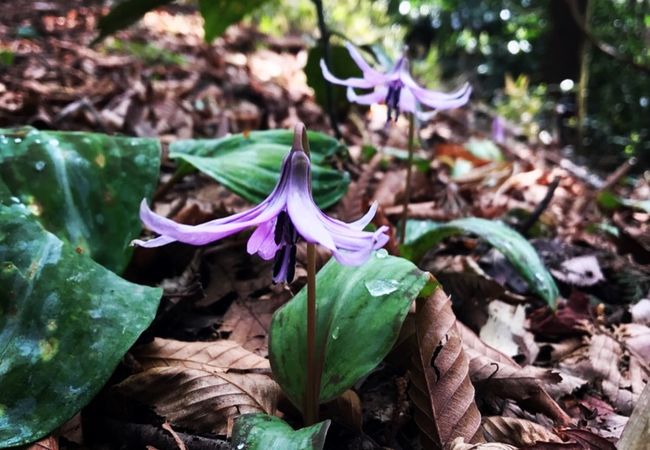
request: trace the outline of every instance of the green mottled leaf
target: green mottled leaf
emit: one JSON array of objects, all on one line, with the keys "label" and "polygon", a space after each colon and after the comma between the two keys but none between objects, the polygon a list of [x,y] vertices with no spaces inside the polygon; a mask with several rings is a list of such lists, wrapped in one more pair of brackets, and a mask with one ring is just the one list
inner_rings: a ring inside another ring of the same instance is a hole
[{"label": "green mottled leaf", "polygon": [[447,223],[438,223],[431,221],[411,220],[407,221],[406,232],[407,240],[400,250],[403,256],[413,261],[418,261],[429,250],[444,238],[454,235],[472,233],[486,240],[503,254],[527,282],[531,289],[546,301],[551,307],[555,307],[559,291],[551,275],[530,243],[517,232],[501,222],[471,217],[451,221]]},{"label": "green mottled leaf", "polygon": [[[403,321],[413,301],[427,282],[428,276],[407,260],[387,255],[384,250],[380,250],[364,265],[357,267],[342,266],[331,259],[317,274],[317,303],[316,358],[324,362],[321,387],[321,401],[325,402],[335,398],[376,367],[389,351],[397,338]],[[306,288],[303,288],[297,295],[274,314],[271,325],[269,341],[270,360],[274,376],[287,395],[297,407],[302,408],[306,374]]]},{"label": "green mottled leaf", "polygon": [[157,182],[160,162],[160,146],[157,140],[152,139],[117,137],[94,133],[40,131],[30,128],[13,130],[0,130],[0,178],[17,201],[22,201],[38,218],[45,228],[88,254],[99,263],[116,272],[121,272],[128,262],[131,254],[129,242],[140,233],[141,227],[137,212],[140,200],[151,195]]},{"label": "green mottled leaf", "polygon": [[209,43],[224,32],[228,26],[239,21],[247,14],[253,11],[267,0],[252,0],[242,1],[220,0],[199,0],[199,8],[204,20],[205,41]]},{"label": "green mottled leaf", "polygon": [[0,336],[0,447],[24,444],[41,438],[66,421],[90,401],[110,376],[121,358],[154,317],[162,290],[133,284],[122,279],[44,229],[23,205],[0,206]]},{"label": "green mottled leaf", "polygon": [[[215,179],[229,189],[251,202],[258,203],[268,196],[279,179],[281,163],[290,150],[293,140],[293,132],[287,130],[254,131],[246,135],[238,134],[218,139],[184,140],[173,142],[170,148],[170,157],[181,159]],[[349,182],[349,174],[335,170],[327,166],[326,159],[340,153],[345,153],[346,149],[334,139],[321,133],[308,132],[312,162],[313,193],[316,203],[323,209],[335,203],[346,193]]]},{"label": "green mottled leaf", "polygon": [[290,450],[319,450],[323,449],[328,428],[330,424],[329,420],[295,431],[280,418],[263,414],[246,414],[237,419],[233,428],[232,443],[232,449],[261,450],[275,449]]}]

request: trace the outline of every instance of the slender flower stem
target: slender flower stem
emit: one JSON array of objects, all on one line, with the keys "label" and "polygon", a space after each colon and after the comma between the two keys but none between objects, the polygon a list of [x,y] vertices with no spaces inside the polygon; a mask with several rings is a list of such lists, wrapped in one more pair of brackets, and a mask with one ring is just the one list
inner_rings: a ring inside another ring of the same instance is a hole
[{"label": "slender flower stem", "polygon": [[401,243],[404,243],[406,238],[406,225],[408,214],[408,207],[410,202],[411,190],[411,183],[414,148],[414,114],[410,113],[409,118],[408,145],[407,174],[406,175],[406,183],[402,214],[399,233]]},{"label": "slender flower stem", "polygon": [[[318,421],[318,417],[320,390],[320,372],[316,357],[315,343],[316,339],[316,257],[315,244],[307,242],[307,335],[306,350],[307,354],[306,381],[304,400],[304,421],[306,426],[313,425]],[[310,156],[310,151],[307,133],[303,125],[298,124],[294,136],[294,147],[300,145],[308,156]]]},{"label": "slender flower stem", "polygon": [[315,424],[318,420],[318,409],[319,403],[320,385],[316,361],[315,348],[316,308],[316,282],[315,245],[310,243],[307,246],[307,378],[305,396],[304,421],[306,426]]}]

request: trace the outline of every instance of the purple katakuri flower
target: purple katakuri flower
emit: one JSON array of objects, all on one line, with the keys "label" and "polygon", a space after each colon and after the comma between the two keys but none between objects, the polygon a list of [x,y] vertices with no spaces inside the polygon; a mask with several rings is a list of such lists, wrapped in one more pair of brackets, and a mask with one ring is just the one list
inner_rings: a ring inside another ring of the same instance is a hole
[{"label": "purple katakuri flower", "polygon": [[373,218],[377,209],[376,201],[363,217],[351,224],[326,216],[313,201],[311,190],[310,159],[303,149],[303,139],[307,139],[304,124],[296,125],[292,150],[284,157],[279,181],[269,196],[258,205],[247,211],[194,226],[177,223],[165,217],[155,214],[143,199],[140,208],[140,217],[146,227],[158,233],[159,237],[146,241],[134,240],[133,244],[145,247],[157,247],[176,241],[194,245],[205,245],[252,227],[256,228],[248,240],[247,251],[251,254],[256,253],[264,260],[274,259],[273,282],[292,281],[294,274],[297,242],[299,237],[310,243],[317,243],[331,250],[335,260],[344,265],[362,265],[371,255],[372,251],[383,247],[389,239],[386,233],[389,227],[383,226],[373,232],[367,232],[362,230]]},{"label": "purple katakuri flower", "polygon": [[[388,119],[390,120],[394,110],[396,120],[400,112],[409,112],[414,114],[421,120],[428,120],[438,111],[460,107],[467,103],[471,93],[471,88],[468,82],[455,92],[445,93],[428,90],[418,85],[409,73],[408,60],[405,54],[400,57],[392,69],[385,73],[380,72],[374,69],[368,64],[355,47],[346,42],[346,47],[354,61],[361,70],[364,77],[341,79],[336,77],[331,73],[321,58],[320,65],[324,78],[332,83],[347,86],[347,97],[349,101],[366,105],[384,102],[388,108]],[[353,88],[368,89],[373,89],[373,92],[365,94],[357,94]],[[422,105],[432,109],[431,111],[422,111]]]},{"label": "purple katakuri flower", "polygon": [[504,144],[506,139],[506,135],[505,122],[504,118],[500,116],[494,116],[491,127],[491,136],[493,141],[498,144]]}]

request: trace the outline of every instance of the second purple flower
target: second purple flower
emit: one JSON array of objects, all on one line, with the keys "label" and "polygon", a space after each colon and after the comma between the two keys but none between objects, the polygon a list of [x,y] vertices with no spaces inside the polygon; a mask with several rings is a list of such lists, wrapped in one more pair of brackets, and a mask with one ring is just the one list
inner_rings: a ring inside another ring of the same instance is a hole
[{"label": "second purple flower", "polygon": [[[331,73],[322,59],[320,63],[321,69],[325,79],[332,83],[348,87],[347,96],[349,101],[365,105],[384,103],[388,106],[388,120],[394,114],[395,120],[401,112],[408,112],[414,114],[421,120],[427,120],[433,116],[437,110],[443,110],[455,108],[462,106],[468,101],[471,94],[471,88],[468,82],[458,90],[450,93],[438,92],[426,89],[417,84],[409,72],[409,63],[405,54],[400,57],[392,69],[384,73],[375,70],[368,64],[355,47],[346,42],[346,47],[354,61],[361,70],[364,77],[342,79],[338,78]],[[374,89],[369,94],[357,94],[354,88],[365,89]],[[433,110],[423,112],[422,105]]]}]

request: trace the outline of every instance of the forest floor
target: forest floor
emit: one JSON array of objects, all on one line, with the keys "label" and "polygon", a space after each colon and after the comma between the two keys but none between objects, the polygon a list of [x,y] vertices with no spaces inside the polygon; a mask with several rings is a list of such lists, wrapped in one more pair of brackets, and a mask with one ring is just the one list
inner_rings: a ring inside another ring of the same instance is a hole
[{"label": "forest floor", "polygon": [[[648,182],[629,183],[624,166],[619,171],[601,178],[559,156],[556,146],[530,143],[516,135],[514,123],[501,144],[490,142],[491,115],[477,103],[438,116],[419,130],[420,143],[408,217],[441,221],[470,216],[504,220],[532,242],[558,283],[563,299],[556,314],[530,292],[507,260],[484,242],[468,236],[449,239],[428,253],[419,267],[436,275],[452,299],[482,419],[482,439],[502,444],[494,448],[610,448],[619,439],[645,387],[650,371],[650,245],[648,205],[639,201],[650,198]],[[13,62],[0,67],[0,127],[31,125],[42,129],[79,130],[159,137],[165,145],[178,138],[211,137],[263,129],[289,129],[300,120],[310,129],[331,134],[326,116],[306,82],[307,44],[298,37],[273,38],[246,27],[232,27],[211,45],[204,43],[198,14],[160,11],[147,14],[141,23],[91,48],[98,16],[106,11],[73,0],[65,2],[19,2],[0,17],[0,47],[13,52]],[[125,276],[136,282],[161,285],[166,291],[156,319],[137,345],[183,342],[189,347],[225,339],[265,359],[268,355],[267,334],[272,313],[306,283],[305,248],[299,247],[296,280],[289,286],[273,286],[270,267],[245,253],[241,235],[204,249],[179,244],[154,250],[138,249]],[[54,437],[60,448],[178,448],[166,420],[188,448],[225,448],[236,410],[208,428],[176,425],[173,417],[160,417],[142,403],[116,393],[110,388],[140,369],[138,351],[128,354],[102,393]],[[374,199],[381,205],[374,224],[390,224],[393,237],[405,192],[405,162],[396,149],[406,149],[407,120],[386,125],[384,106],[373,106],[370,110],[353,108],[339,126],[351,157],[337,163],[351,174],[352,183],[347,195],[329,212],[344,220],[357,219]],[[341,401],[327,406],[323,413],[334,419],[326,449],[420,448],[414,405],[409,398],[409,365],[393,353]],[[170,183],[175,163],[163,157],[160,186],[155,196],[155,211],[183,223],[195,224],[244,210],[251,205],[203,174],[191,174]],[[287,400],[279,399],[278,412],[293,426],[300,426],[300,417]],[[394,236],[388,246],[389,253],[399,252]],[[319,266],[330,257],[322,252]],[[269,369],[255,371],[269,377]]]}]

